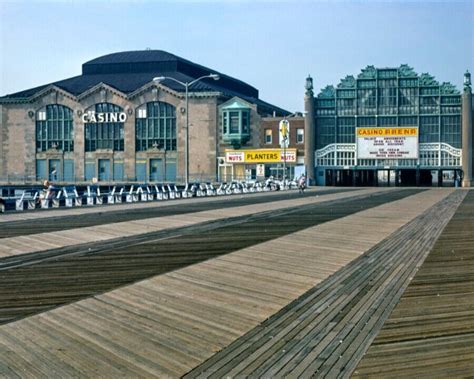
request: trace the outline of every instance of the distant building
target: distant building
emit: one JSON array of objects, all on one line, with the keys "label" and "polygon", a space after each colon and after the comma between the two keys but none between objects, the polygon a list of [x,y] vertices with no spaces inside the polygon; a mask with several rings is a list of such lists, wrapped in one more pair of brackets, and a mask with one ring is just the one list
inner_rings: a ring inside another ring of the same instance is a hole
[{"label": "distant building", "polygon": [[[326,86],[317,96],[313,96],[311,79],[306,94],[307,127],[313,128],[315,148],[313,181],[320,185],[442,185],[444,181],[452,184],[463,178],[471,177],[473,169],[464,167],[465,163],[472,161],[472,94],[470,84],[470,74],[466,72],[464,95],[450,83],[440,83],[432,76],[426,73],[419,75],[407,64],[396,68],[377,68],[368,65],[356,78],[351,75],[347,76],[336,86]],[[470,146],[463,148],[463,137]]]},{"label": "distant building", "polygon": [[[104,183],[137,181],[142,182],[185,182],[185,138],[186,114],[185,87],[171,79],[187,83],[212,73],[219,74],[220,79],[215,81],[211,78],[200,80],[189,88],[189,180],[216,180],[219,174],[219,167],[226,149],[259,147],[262,138],[260,128],[261,118],[273,115],[282,116],[289,112],[261,100],[257,89],[239,80],[163,51],[148,50],[114,53],[97,58],[83,64],[81,75],[12,94],[0,97],[0,183],[33,183],[48,179],[59,182],[88,182],[95,178]],[[152,79],[161,76],[173,78],[157,82]]]}]

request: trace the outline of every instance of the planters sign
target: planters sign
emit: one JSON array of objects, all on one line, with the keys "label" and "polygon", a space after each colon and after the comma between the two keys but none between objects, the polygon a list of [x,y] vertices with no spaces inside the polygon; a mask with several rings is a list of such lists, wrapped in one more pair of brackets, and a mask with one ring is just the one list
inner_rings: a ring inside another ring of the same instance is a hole
[{"label": "planters sign", "polygon": [[104,113],[87,112],[82,115],[82,121],[85,123],[97,123],[118,122],[125,122],[127,118],[126,112]]},{"label": "planters sign", "polygon": [[286,155],[286,162],[291,163],[296,163],[297,149],[260,149],[258,150],[226,150],[226,163],[251,163],[249,164],[257,163],[281,163],[285,161],[285,153]]}]

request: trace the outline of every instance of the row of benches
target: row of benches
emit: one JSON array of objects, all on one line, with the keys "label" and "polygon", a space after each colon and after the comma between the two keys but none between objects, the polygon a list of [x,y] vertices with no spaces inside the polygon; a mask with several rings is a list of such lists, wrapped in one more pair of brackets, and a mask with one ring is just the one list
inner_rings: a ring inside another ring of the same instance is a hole
[{"label": "row of benches", "polygon": [[110,191],[101,191],[100,187],[96,186],[88,186],[84,192],[80,194],[75,186],[66,186],[59,188],[52,186],[45,190],[41,191],[33,189],[23,191],[21,197],[15,200],[15,210],[19,211],[28,210],[39,208],[45,209],[49,208],[70,207],[76,207],[85,205],[89,206],[107,204],[112,204],[126,202],[132,202],[173,199],[192,196],[185,190],[180,191],[175,185],[151,186],[133,186],[118,187],[114,186]]},{"label": "row of benches", "polygon": [[6,199],[0,199],[0,213],[9,210],[23,211],[28,210],[67,207],[89,206],[107,204],[113,204],[125,202],[132,202],[162,200],[209,196],[237,194],[276,190],[273,186],[258,183],[232,182],[230,183],[223,183],[217,188],[210,183],[196,183],[187,185],[180,189],[175,184],[115,186],[104,190],[95,185],[89,185],[81,192],[74,186],[68,186],[58,187],[50,186],[46,189],[36,188],[26,189],[17,197]]}]

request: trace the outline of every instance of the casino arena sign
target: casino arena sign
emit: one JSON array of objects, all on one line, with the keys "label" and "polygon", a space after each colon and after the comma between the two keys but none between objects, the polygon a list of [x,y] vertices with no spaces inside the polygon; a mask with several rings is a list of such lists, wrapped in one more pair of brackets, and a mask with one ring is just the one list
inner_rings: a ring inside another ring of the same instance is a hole
[{"label": "casino arena sign", "polygon": [[284,157],[286,156],[286,163],[296,163],[297,151],[296,149],[251,149],[247,150],[226,150],[226,163],[246,163],[250,164],[259,163],[282,163],[285,161]]},{"label": "casino arena sign", "polygon": [[418,127],[363,127],[361,128],[356,128],[356,133],[357,155],[358,159],[418,159]]}]

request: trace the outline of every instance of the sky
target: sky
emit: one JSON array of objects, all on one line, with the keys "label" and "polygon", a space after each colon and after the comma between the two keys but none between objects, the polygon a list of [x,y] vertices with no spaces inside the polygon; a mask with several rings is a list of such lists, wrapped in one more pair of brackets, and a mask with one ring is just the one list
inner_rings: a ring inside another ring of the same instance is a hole
[{"label": "sky", "polygon": [[379,67],[396,67],[405,63],[411,65],[417,73],[428,72],[441,82],[449,81],[461,89],[464,71],[474,69],[474,1],[296,1],[130,1],[0,1],[0,96],[81,74],[81,64],[98,56],[121,51],[152,49],[164,50],[244,81],[258,89],[261,99],[293,112],[303,110],[305,78],[310,74],[313,78],[316,93],[328,84],[336,85],[346,75],[357,75],[367,64]]}]

